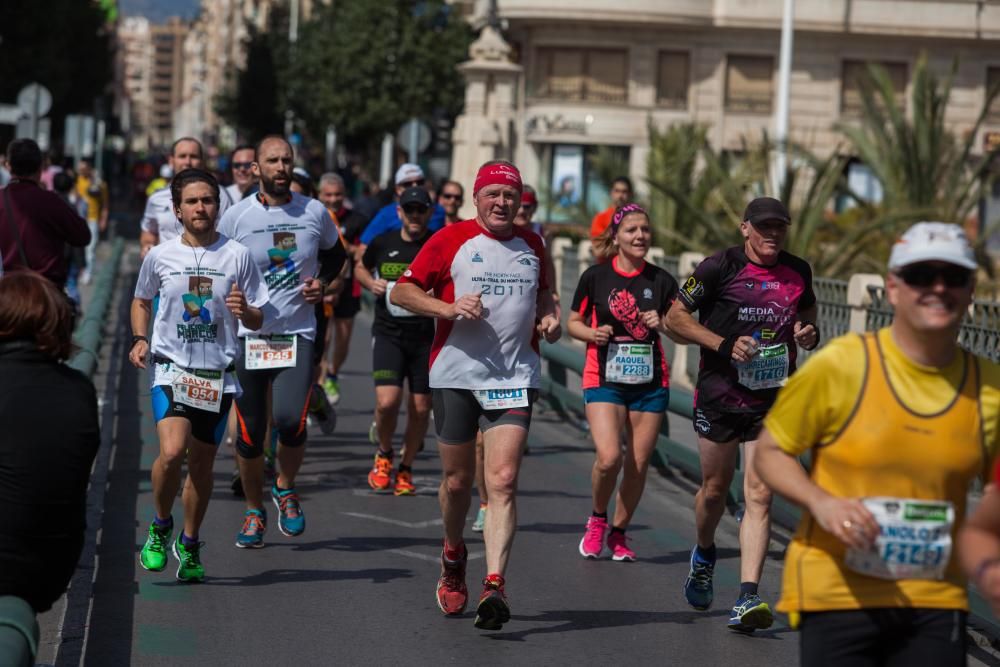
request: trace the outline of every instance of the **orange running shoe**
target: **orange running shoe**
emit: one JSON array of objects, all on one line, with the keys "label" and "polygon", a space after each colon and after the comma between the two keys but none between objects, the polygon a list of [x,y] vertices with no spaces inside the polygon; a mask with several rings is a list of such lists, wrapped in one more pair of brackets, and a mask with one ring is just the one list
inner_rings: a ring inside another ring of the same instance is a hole
[{"label": "orange running shoe", "polygon": [[392,480],[392,456],[385,456],[378,451],[375,456],[373,468],[368,475],[368,483],[373,490],[380,491],[384,491],[388,489]]},{"label": "orange running shoe", "polygon": [[436,596],[438,606],[445,615],[460,615],[466,608],[468,597],[468,592],[465,580],[468,555],[467,548],[462,544],[463,555],[457,560],[449,560],[443,551],[441,556],[442,568],[442,573],[437,585]]},{"label": "orange running shoe", "polygon": [[415,495],[415,487],[412,482],[412,472],[408,470],[398,470],[395,478],[394,495],[396,496],[409,495]]}]

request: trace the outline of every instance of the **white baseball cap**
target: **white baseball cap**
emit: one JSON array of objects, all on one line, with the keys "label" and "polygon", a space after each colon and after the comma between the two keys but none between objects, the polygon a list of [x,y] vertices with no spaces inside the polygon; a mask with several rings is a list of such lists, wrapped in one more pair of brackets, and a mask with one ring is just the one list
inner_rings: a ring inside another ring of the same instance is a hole
[{"label": "white baseball cap", "polygon": [[960,266],[975,271],[978,265],[973,250],[963,229],[958,225],[939,222],[919,222],[908,229],[892,247],[888,266],[891,271],[914,263],[928,261],[940,261]]},{"label": "white baseball cap", "polygon": [[408,181],[425,179],[425,175],[420,166],[412,163],[405,163],[397,169],[395,176],[395,184],[398,185]]}]

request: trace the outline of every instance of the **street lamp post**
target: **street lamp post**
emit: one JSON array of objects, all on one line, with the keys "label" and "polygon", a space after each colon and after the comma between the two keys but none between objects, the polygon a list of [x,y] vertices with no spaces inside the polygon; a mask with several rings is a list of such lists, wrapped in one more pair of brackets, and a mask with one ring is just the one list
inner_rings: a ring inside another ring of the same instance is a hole
[{"label": "street lamp post", "polygon": [[794,0],[784,0],[779,68],[778,98],[776,108],[776,126],[775,136],[777,144],[777,150],[774,162],[774,178],[775,196],[780,197],[783,189],[787,171],[788,159],[788,140],[790,76],[793,42]]}]

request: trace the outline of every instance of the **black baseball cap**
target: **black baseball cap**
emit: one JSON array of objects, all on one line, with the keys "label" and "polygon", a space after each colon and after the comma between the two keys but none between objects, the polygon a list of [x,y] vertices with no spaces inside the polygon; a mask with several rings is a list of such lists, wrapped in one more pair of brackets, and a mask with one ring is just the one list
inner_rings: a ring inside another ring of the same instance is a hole
[{"label": "black baseball cap", "polygon": [[409,187],[400,194],[399,203],[400,207],[405,207],[412,204],[418,204],[428,208],[432,207],[432,202],[429,194],[425,188],[421,187]]},{"label": "black baseball cap", "polygon": [[791,220],[787,209],[783,203],[776,199],[771,197],[758,197],[751,201],[747,206],[743,215],[743,220],[752,224],[757,225],[769,221],[775,220],[790,224]]}]

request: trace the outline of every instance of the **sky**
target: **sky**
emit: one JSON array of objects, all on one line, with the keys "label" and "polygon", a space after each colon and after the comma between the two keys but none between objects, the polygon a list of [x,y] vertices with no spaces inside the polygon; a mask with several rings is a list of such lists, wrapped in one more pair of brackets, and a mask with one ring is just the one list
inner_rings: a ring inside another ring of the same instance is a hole
[{"label": "sky", "polygon": [[156,23],[164,22],[167,18],[174,15],[189,19],[194,17],[200,6],[200,0],[119,0],[119,9],[124,16],[143,16]]}]

